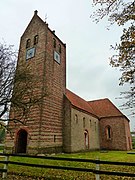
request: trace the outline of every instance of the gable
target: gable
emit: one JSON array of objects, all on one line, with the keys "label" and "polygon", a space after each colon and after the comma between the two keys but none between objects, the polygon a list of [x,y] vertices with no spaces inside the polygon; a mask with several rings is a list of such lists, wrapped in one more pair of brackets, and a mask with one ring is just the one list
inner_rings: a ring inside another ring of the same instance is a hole
[{"label": "gable", "polygon": [[111,117],[120,116],[124,116],[120,110],[108,99],[106,98],[104,99],[96,100],[92,101],[88,101],[89,104],[92,108],[96,114],[99,118],[106,117]]},{"label": "gable", "polygon": [[36,10],[35,9],[34,14],[32,18],[24,32],[22,36],[23,36],[27,33],[29,33],[29,30],[30,26],[35,26],[35,30],[38,25],[38,27],[42,26],[45,26],[46,24],[38,15],[37,13],[39,12]]}]

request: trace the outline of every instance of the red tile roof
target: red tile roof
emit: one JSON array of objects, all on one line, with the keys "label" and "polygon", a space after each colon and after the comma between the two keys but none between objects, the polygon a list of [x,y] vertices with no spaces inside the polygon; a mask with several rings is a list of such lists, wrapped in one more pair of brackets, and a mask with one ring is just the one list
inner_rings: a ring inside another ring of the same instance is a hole
[{"label": "red tile roof", "polygon": [[98,100],[90,101],[86,101],[74,93],[67,89],[66,90],[66,96],[73,106],[74,106],[91,114],[96,116],[100,118],[107,117],[124,116],[116,106],[108,99],[107,98]]},{"label": "red tile roof", "polygon": [[105,98],[106,99],[103,99],[91,101],[88,102],[89,104],[93,109],[96,114],[99,118],[104,117],[124,116],[117,108],[109,99]]},{"label": "red tile roof", "polygon": [[93,110],[90,106],[88,102],[83,99],[69,90],[67,88],[66,90],[66,96],[73,106],[74,106],[85,111],[94,115],[95,115],[94,111]]}]

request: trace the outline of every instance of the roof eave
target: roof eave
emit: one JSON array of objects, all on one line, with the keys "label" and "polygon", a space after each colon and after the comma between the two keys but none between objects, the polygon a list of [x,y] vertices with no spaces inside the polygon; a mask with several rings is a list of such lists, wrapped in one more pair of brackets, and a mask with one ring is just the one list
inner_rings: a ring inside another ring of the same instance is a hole
[{"label": "roof eave", "polygon": [[126,119],[130,122],[130,120],[124,115],[118,115],[116,116],[105,116],[99,117],[99,121],[100,120],[104,118],[111,118],[116,117],[114,118],[123,117]]}]

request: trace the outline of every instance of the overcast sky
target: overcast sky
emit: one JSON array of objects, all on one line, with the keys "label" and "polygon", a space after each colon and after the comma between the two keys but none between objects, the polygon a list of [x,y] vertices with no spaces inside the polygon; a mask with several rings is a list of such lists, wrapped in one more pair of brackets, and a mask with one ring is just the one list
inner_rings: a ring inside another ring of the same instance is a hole
[{"label": "overcast sky", "polygon": [[[112,68],[109,64],[109,58],[114,52],[110,48],[110,44],[115,45],[116,42],[118,42],[122,31],[118,26],[112,26],[109,31],[107,28],[108,24],[106,20],[104,20],[97,24],[90,19],[90,15],[94,10],[92,6],[92,0],[84,0],[86,1],[78,0],[24,0],[20,1],[18,0],[0,0],[0,42],[4,41],[8,44],[13,44],[18,51],[20,38],[32,17],[34,13],[34,10],[38,10],[38,15],[49,24],[50,29],[55,30],[56,35],[66,44],[67,48],[67,87],[72,91],[86,100],[93,100],[97,99],[108,98],[119,108],[119,106],[122,102],[115,98],[118,98],[121,91],[124,91],[124,87],[119,87],[119,82],[120,74],[119,69]],[[131,130],[133,130],[135,126],[134,119],[127,115],[131,112],[122,111],[131,121]]]}]

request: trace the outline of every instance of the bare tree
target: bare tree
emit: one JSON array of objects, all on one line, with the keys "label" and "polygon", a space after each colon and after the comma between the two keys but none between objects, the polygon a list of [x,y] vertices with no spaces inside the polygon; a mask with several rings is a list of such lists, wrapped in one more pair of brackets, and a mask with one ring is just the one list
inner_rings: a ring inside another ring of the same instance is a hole
[{"label": "bare tree", "polygon": [[16,54],[13,50],[13,46],[8,46],[5,44],[0,44],[0,120],[1,122],[2,118],[6,118],[6,114],[7,114],[9,110],[9,106],[11,102],[12,93],[13,87],[13,81],[15,73],[16,59]]},{"label": "bare tree", "polygon": [[130,108],[134,115],[135,103],[135,1],[133,0],[93,0],[93,2],[94,6],[98,6],[98,8],[91,16],[94,20],[94,21],[98,22],[105,17],[107,17],[110,24],[111,25],[115,23],[119,26],[123,26],[123,33],[120,38],[120,43],[118,43],[114,46],[111,47],[115,50],[116,54],[111,57],[110,60],[110,65],[113,67],[118,67],[122,73],[121,74],[121,78],[118,80],[120,81],[119,85],[129,84],[129,90],[125,92],[121,92],[122,97],[126,99],[126,103],[121,106],[124,108]]},{"label": "bare tree", "polygon": [[[35,75],[31,73],[30,68],[27,63],[24,64],[16,69],[17,59],[15,51],[13,50],[13,46],[8,46],[4,44],[0,44],[0,122],[5,121],[12,121],[16,122],[25,123],[24,120],[28,115],[30,111],[31,107],[40,102],[42,98],[41,96],[37,94],[35,90],[38,85],[38,81],[37,80],[36,75]],[[11,115],[9,117],[9,110]],[[11,106],[11,111],[10,109]]]}]

